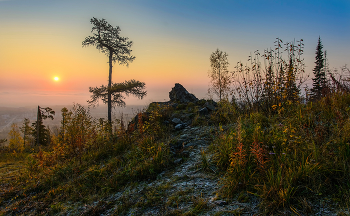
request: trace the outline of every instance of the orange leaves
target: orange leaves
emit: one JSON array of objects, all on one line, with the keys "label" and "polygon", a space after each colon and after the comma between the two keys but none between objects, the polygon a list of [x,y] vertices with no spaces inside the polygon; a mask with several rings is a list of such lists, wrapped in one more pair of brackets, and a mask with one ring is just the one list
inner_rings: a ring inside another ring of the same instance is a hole
[{"label": "orange leaves", "polygon": [[[241,170],[245,167],[247,163],[250,163],[254,161],[248,161],[249,158],[254,158],[255,163],[258,170],[262,171],[266,170],[267,166],[268,159],[267,156],[268,154],[266,150],[257,140],[254,140],[249,150],[251,151],[249,151],[245,150],[242,142],[238,143],[236,150],[236,151],[231,154],[230,162],[230,166],[237,169]],[[248,155],[252,155],[253,157],[248,156]]]},{"label": "orange leaves", "polygon": [[260,171],[261,171],[265,170],[267,161],[267,154],[266,150],[262,147],[261,143],[260,143],[256,140],[254,140],[250,149],[251,149],[251,153],[254,155],[257,166]]},{"label": "orange leaves", "polygon": [[141,112],[139,112],[138,115],[138,125],[139,133],[142,134],[143,134],[143,120],[142,119],[143,117]]},{"label": "orange leaves", "polygon": [[237,152],[233,153],[233,157],[231,159],[231,167],[235,166],[235,164],[238,164],[238,166],[243,167],[244,167],[247,161],[246,158],[247,153],[246,152],[243,147],[243,143],[241,142],[240,142],[237,147]]}]

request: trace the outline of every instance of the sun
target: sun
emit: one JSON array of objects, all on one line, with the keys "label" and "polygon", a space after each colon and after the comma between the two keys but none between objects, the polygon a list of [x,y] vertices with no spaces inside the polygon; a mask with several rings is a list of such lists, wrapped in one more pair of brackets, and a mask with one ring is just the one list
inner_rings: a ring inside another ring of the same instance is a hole
[{"label": "sun", "polygon": [[55,82],[56,81],[59,81],[59,77],[54,77]]}]

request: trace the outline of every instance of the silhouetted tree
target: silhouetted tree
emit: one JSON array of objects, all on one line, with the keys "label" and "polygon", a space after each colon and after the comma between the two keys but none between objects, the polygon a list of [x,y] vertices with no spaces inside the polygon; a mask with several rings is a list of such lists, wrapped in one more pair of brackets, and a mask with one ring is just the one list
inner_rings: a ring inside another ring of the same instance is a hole
[{"label": "silhouetted tree", "polygon": [[114,27],[108,23],[105,19],[98,19],[94,17],[90,21],[93,25],[92,30],[93,36],[87,36],[82,43],[83,47],[91,45],[96,46],[96,48],[109,57],[109,73],[108,86],[95,87],[95,88],[90,87],[89,90],[93,95],[91,101],[87,101],[91,104],[97,103],[98,99],[102,99],[103,102],[108,104],[108,120],[111,125],[111,115],[112,105],[125,106],[124,98],[122,95],[123,92],[127,95],[132,94],[142,99],[146,95],[146,91],[142,91],[145,87],[145,83],[133,80],[127,81],[120,83],[112,84],[112,63],[117,62],[121,65],[127,65],[135,59],[135,57],[131,55],[131,47],[134,42],[129,41],[127,37],[123,37],[119,36],[120,30],[119,26]]},{"label": "silhouetted tree", "polygon": [[32,129],[33,130],[31,126],[28,124],[30,124],[30,120],[27,118],[25,118],[23,122],[22,128],[21,126],[20,129],[23,134],[23,138],[24,146],[26,146],[26,141],[28,141],[30,135],[31,137],[32,133]]},{"label": "silhouetted tree", "polygon": [[97,103],[97,102],[100,98],[105,103],[107,103],[109,99],[108,98],[108,92],[109,92],[113,95],[112,101],[111,99],[112,104],[116,104],[119,106],[125,106],[125,101],[122,99],[125,99],[125,96],[129,96],[131,94],[138,97],[142,99],[146,94],[146,91],[142,90],[145,88],[145,83],[138,81],[134,80],[130,80],[122,83],[113,83],[113,84],[110,88],[107,86],[101,85],[103,86],[97,87],[90,87],[90,92],[93,93],[89,102],[91,104]]},{"label": "silhouetted tree", "polygon": [[45,145],[48,143],[49,137],[49,131],[45,126],[43,123],[43,120],[49,118],[53,120],[54,119],[53,115],[55,115],[55,111],[54,111],[49,107],[43,108],[39,106],[38,105],[37,116],[37,121],[32,124],[33,128],[33,133],[32,133],[35,138],[35,141],[36,145]]},{"label": "silhouetted tree", "polygon": [[211,92],[218,96],[220,101],[221,101],[224,96],[226,99],[230,90],[230,86],[232,82],[231,76],[227,68],[229,64],[227,58],[228,54],[225,52],[221,51],[218,49],[212,53],[210,57],[210,62],[212,70],[209,72],[209,76],[211,80],[211,88],[209,88],[209,93]]},{"label": "silhouetted tree", "polygon": [[322,45],[320,37],[319,36],[318,43],[315,54],[316,54],[315,59],[316,59],[315,64],[316,64],[313,70],[313,71],[315,78],[313,78],[313,88],[311,89],[312,95],[310,96],[314,99],[318,99],[322,96],[322,92],[325,87],[326,81],[326,77],[324,69],[323,71],[324,65],[324,57],[322,49],[323,49],[323,45]]}]

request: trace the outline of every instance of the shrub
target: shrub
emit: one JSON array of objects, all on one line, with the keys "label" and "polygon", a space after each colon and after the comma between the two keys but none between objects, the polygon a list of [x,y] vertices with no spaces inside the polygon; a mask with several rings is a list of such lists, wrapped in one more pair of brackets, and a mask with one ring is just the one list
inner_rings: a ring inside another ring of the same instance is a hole
[{"label": "shrub", "polygon": [[227,124],[235,122],[238,116],[238,113],[235,105],[231,104],[228,100],[224,100],[224,99],[219,102],[218,103],[218,109],[211,115],[211,119],[214,123],[219,124]]}]

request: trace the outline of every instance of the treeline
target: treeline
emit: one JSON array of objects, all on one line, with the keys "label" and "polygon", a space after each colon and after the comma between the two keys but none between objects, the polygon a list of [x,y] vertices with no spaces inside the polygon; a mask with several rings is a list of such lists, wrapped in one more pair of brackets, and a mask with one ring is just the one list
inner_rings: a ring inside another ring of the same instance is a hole
[{"label": "treeline", "polygon": [[[303,39],[284,43],[280,38],[276,38],[273,49],[265,49],[262,53],[257,50],[249,56],[248,63],[244,65],[241,61],[238,61],[234,71],[228,71],[228,66],[227,53],[218,49],[210,55],[210,61],[212,70],[208,73],[211,80],[211,87],[208,92],[218,97],[220,101],[231,99],[232,103],[235,103],[240,110],[246,113],[254,111],[261,111],[272,114],[281,112],[293,103],[305,103],[309,101],[315,101],[331,93],[338,91],[349,92],[349,87],[348,80],[339,75],[336,71],[331,72],[327,58],[327,52],[323,50],[322,40],[319,37],[315,55],[315,65],[313,71],[314,76],[311,88],[305,84],[309,77],[305,72],[305,65],[303,57],[304,49]],[[349,72],[348,68],[344,66],[341,72]]]},{"label": "treeline", "polygon": [[[59,146],[63,146],[72,150],[75,155],[80,151],[96,140],[98,136],[107,137],[111,139],[112,136],[116,136],[116,134],[125,132],[125,126],[123,118],[116,120],[116,123],[113,134],[109,134],[107,131],[108,122],[103,119],[96,119],[91,116],[89,110],[79,104],[75,104],[71,110],[69,110],[65,107],[61,109],[61,120],[59,128],[54,131],[52,131],[49,127],[45,126],[43,120],[48,119],[54,119],[55,111],[48,107],[44,108],[38,106],[37,115],[37,121],[31,123],[29,119],[25,118],[20,126],[16,124],[12,124],[8,137],[9,145],[1,147],[1,151],[10,153],[35,152],[42,148],[49,149]],[[1,139],[2,144],[6,142],[6,139]]]},{"label": "treeline", "polygon": [[[22,124],[19,128],[17,124],[11,124],[11,130],[9,133],[9,144],[8,148],[3,148],[3,150],[9,150],[14,152],[14,153],[18,152],[22,152],[25,150],[29,151],[32,147],[41,145],[46,146],[50,143],[51,139],[51,133],[49,128],[44,125],[43,120],[48,118],[54,120],[55,111],[48,107],[45,108],[38,106],[37,111],[37,120],[30,125],[30,120],[27,118],[24,119]],[[4,144],[8,140],[2,140]]]}]

